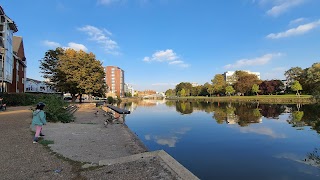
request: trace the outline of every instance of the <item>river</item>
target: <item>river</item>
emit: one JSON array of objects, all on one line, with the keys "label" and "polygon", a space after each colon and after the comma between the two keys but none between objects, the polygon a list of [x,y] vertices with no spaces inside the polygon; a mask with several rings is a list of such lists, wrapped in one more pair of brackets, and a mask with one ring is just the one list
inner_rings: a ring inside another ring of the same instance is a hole
[{"label": "river", "polygon": [[163,149],[193,173],[201,179],[257,179],[261,180],[288,179],[320,179],[320,173],[320,107],[316,105],[293,105],[241,103],[242,104],[201,102],[153,101],[148,100],[137,103],[126,103],[125,107],[132,112],[125,117],[125,122],[147,147],[151,151]]}]

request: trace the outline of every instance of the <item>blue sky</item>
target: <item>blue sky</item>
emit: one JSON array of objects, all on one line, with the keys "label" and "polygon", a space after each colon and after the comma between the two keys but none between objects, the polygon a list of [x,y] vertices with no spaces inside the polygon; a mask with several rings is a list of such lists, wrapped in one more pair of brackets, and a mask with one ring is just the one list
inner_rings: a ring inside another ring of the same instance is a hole
[{"label": "blue sky", "polygon": [[1,4],[5,12],[17,25],[19,30],[15,35],[23,37],[26,56],[28,64],[27,77],[40,80],[44,80],[39,72],[39,61],[47,50],[56,48],[58,46],[79,49],[94,53],[104,66],[112,65],[117,66],[125,71],[125,82],[133,85],[134,89],[141,90],[151,89],[163,92],[169,88],[174,88],[177,83],[184,82],[195,82],[202,84],[209,82],[215,75],[234,70],[248,70],[261,73],[261,79],[283,79],[285,71],[292,67],[298,66],[304,68],[310,67],[314,63],[320,61],[320,0],[197,0],[67,0],[35,0],[31,2],[23,0],[1,0]]}]

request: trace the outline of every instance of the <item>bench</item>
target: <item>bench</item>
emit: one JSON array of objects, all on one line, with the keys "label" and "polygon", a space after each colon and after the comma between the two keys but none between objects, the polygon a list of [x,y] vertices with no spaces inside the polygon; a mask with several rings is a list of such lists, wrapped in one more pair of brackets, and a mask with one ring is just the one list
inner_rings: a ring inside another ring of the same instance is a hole
[{"label": "bench", "polygon": [[96,107],[104,106],[105,104],[105,102],[103,101],[98,102],[96,103]]},{"label": "bench", "polygon": [[118,107],[111,105],[107,105],[107,107],[120,114],[130,114],[130,111],[128,110],[122,109]]},{"label": "bench", "polygon": [[71,104],[73,105],[69,105],[66,107],[66,111],[67,111],[71,114],[73,114],[80,108],[76,105],[75,105]]},{"label": "bench", "polygon": [[[124,118],[125,114],[130,114],[130,111],[123,109],[120,108],[112,105],[107,105],[107,107],[116,113],[120,114],[119,115],[119,117],[115,117],[113,112],[107,111],[104,113],[104,117],[105,115],[107,119],[106,119],[104,124],[105,126],[106,128],[108,124],[113,124],[117,122],[118,124],[121,123],[121,124],[124,123]],[[122,118],[122,122],[121,121]],[[122,117],[121,116],[122,114]]]}]

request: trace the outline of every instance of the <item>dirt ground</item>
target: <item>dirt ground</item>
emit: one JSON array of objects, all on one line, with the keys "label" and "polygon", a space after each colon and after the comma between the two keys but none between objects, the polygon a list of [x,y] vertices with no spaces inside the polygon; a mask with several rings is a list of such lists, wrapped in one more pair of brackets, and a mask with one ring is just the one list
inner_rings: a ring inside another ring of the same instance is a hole
[{"label": "dirt ground", "polygon": [[42,145],[32,143],[33,139],[33,134],[30,129],[31,119],[31,112],[30,107],[8,107],[7,111],[0,112],[0,152],[0,162],[1,164],[0,169],[1,179],[75,179],[78,175],[75,168],[67,161],[60,159]]}]

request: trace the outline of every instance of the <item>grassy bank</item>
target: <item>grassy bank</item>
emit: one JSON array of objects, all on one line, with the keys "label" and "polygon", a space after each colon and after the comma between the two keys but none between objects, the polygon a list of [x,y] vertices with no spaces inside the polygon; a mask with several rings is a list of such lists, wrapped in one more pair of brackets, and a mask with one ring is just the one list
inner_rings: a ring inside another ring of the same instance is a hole
[{"label": "grassy bank", "polygon": [[171,100],[191,100],[189,101],[196,100],[201,100],[213,102],[251,102],[270,103],[286,103],[290,104],[292,103],[297,104],[295,103],[310,104],[315,103],[314,99],[309,95],[301,95],[300,98],[295,95],[259,95],[257,96],[237,96],[209,97],[193,96],[185,97],[169,97],[166,99]]}]

